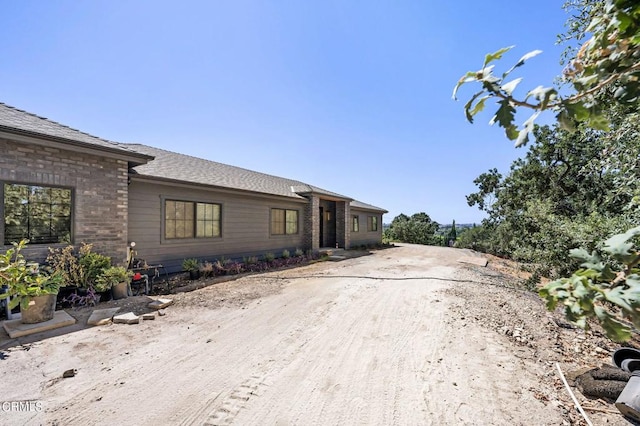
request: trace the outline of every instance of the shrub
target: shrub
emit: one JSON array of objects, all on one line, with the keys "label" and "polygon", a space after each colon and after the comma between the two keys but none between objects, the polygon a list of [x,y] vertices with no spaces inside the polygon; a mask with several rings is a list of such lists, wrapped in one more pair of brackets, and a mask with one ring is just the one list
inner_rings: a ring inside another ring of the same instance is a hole
[{"label": "shrub", "polygon": [[282,258],[287,259],[290,257],[290,253],[289,250],[285,249],[286,250],[283,250],[282,254]]},{"label": "shrub", "polygon": [[302,250],[298,248],[295,251],[295,255],[296,257],[300,257],[304,255],[304,254],[303,250]]},{"label": "shrub", "polygon": [[200,263],[199,269],[201,274],[203,278],[206,278],[215,275],[216,269],[214,266],[214,264],[208,261],[206,261],[201,264]]},{"label": "shrub", "polygon": [[269,252],[267,253],[265,253],[264,257],[265,261],[270,262],[271,262],[275,259],[275,255],[273,253]]},{"label": "shrub", "polygon": [[103,292],[111,289],[113,286],[122,282],[126,282],[130,279],[131,272],[125,268],[120,266],[112,266],[102,270],[100,275],[96,279],[93,288],[98,292]]},{"label": "shrub", "polygon": [[200,264],[199,260],[195,258],[186,258],[188,259],[184,259],[182,263],[182,267],[184,271],[194,271],[199,270]]}]

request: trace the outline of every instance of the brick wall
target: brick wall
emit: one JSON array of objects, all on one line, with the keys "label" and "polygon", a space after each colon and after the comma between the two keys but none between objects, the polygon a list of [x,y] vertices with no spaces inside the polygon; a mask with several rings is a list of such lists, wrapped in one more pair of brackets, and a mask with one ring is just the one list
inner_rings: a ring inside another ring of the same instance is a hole
[{"label": "brick wall", "polygon": [[[67,187],[73,190],[73,208],[72,243],[79,246],[81,242],[92,243],[95,251],[112,257],[113,264],[121,263],[126,259],[128,192],[128,166],[125,160],[106,158],[96,155],[63,150],[57,148],[24,144],[5,139],[0,139],[0,183],[8,182],[38,185]],[[42,260],[46,255],[48,245],[32,245],[24,254],[34,260]],[[4,219],[0,224],[0,232],[4,233]]]},{"label": "brick wall", "polygon": [[320,247],[319,242],[319,233],[320,225],[319,220],[320,220],[318,212],[320,204],[318,196],[311,196],[309,199],[309,203],[305,206],[303,218],[303,225],[305,250],[309,250],[318,251]]},{"label": "brick wall", "polygon": [[343,248],[348,249],[350,248],[350,218],[351,220],[350,211],[350,204],[346,202],[342,201],[340,202],[336,202],[336,237],[338,245]]}]

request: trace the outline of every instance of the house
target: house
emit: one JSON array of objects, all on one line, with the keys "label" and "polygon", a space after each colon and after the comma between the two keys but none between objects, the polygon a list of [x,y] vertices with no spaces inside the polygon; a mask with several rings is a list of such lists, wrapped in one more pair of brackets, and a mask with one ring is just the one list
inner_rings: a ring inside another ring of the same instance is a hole
[{"label": "house", "polygon": [[0,103],[0,213],[4,219],[0,225],[4,249],[22,238],[31,239],[26,255],[35,260],[45,259],[48,248],[84,242],[93,244],[94,250],[110,256],[117,262],[125,259],[130,242],[135,242],[138,255],[151,263],[163,263],[169,271],[179,271],[183,258],[196,257],[201,259],[236,258],[300,249],[317,251],[323,247],[347,247],[380,242],[382,237],[382,216],[386,210],[295,180],[278,177],[143,145],[118,143],[96,137],[33,114]]}]

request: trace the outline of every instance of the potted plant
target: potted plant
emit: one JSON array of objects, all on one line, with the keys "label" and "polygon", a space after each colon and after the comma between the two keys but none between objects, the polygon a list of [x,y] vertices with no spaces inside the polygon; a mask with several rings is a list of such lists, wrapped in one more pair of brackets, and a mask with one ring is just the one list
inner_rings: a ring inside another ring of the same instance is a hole
[{"label": "potted plant", "polygon": [[189,272],[189,276],[191,280],[197,280],[200,276],[200,263],[198,259],[194,258],[188,258],[183,260],[182,265],[183,270]]},{"label": "potted plant", "polygon": [[112,266],[102,270],[102,271],[97,277],[94,284],[95,290],[99,292],[111,290],[113,299],[120,299],[128,297],[129,291],[129,280],[132,273],[122,266]]},{"label": "potted plant", "polygon": [[56,298],[63,280],[62,275],[56,272],[49,274],[42,270],[37,263],[28,263],[20,252],[27,244],[29,240],[23,240],[18,243],[14,243],[13,247],[0,256],[0,286],[6,287],[6,292],[0,294],[0,299],[10,298],[9,303],[10,310],[20,305],[22,323],[28,324],[48,321],[54,317]]}]

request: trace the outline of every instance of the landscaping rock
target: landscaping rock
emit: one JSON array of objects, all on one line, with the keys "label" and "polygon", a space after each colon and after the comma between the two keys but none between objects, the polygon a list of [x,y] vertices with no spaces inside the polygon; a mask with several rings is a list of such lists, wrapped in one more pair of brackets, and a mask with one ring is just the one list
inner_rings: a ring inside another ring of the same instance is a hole
[{"label": "landscaping rock", "polygon": [[141,320],[141,318],[133,313],[129,312],[124,314],[118,315],[113,317],[113,323],[118,324],[116,323],[129,324],[139,324]]},{"label": "landscaping rock", "polygon": [[93,326],[105,325],[111,323],[113,316],[118,312],[120,308],[115,308],[101,309],[97,309],[92,312],[91,315],[87,321],[87,325],[95,325]]},{"label": "landscaping rock", "polygon": [[142,320],[155,320],[156,315],[154,314],[156,313],[144,313],[146,314],[142,314]]},{"label": "landscaping rock", "polygon": [[154,301],[149,303],[148,306],[150,308],[155,309],[157,310],[162,309],[170,305],[174,302],[172,299],[158,299]]}]

